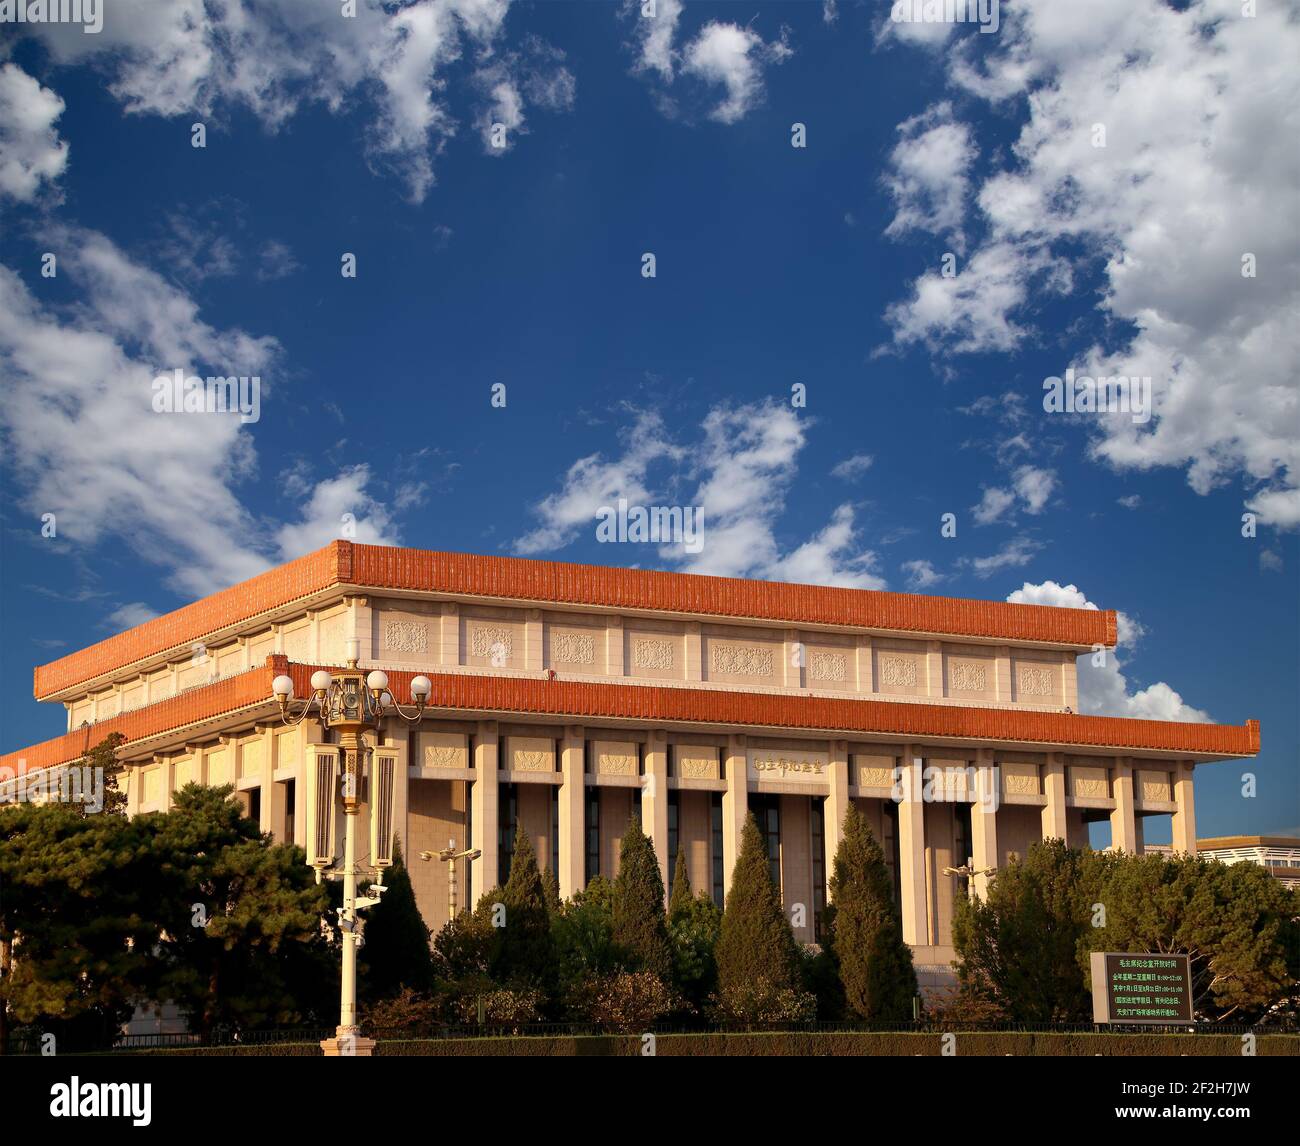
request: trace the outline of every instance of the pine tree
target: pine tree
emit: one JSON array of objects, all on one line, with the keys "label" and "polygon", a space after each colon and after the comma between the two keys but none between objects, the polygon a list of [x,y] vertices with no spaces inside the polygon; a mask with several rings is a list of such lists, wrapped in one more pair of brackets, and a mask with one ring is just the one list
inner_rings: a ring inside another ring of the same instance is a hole
[{"label": "pine tree", "polygon": [[517,830],[509,878],[502,894],[502,902],[505,908],[504,927],[497,928],[491,967],[492,976],[496,981],[535,986],[549,981],[553,974],[552,946],[546,894],[533,846],[521,823]]},{"label": "pine tree", "polygon": [[664,889],[657,858],[650,840],[642,831],[639,821],[633,816],[622,840],[619,872],[614,883],[613,906],[613,939],[623,952],[631,970],[647,969],[666,981],[672,971],[672,956],[667,931],[667,922],[664,907]]},{"label": "pine tree", "polygon": [[552,920],[557,916],[561,906],[558,878],[556,873],[551,867],[547,867],[542,873],[542,879],[547,907]]},{"label": "pine tree", "polygon": [[404,986],[420,992],[432,986],[432,962],[429,943],[429,931],[419,910],[408,871],[403,861],[400,840],[394,839],[393,864],[386,876],[386,889],[380,902],[365,914],[364,943],[359,954],[362,990],[368,1001],[396,996]]},{"label": "pine tree", "polygon": [[[102,807],[93,811],[104,814],[126,816],[127,795],[119,790],[118,778],[125,767],[117,760],[116,750],[127,740],[121,732],[113,732],[87,752],[81,761],[79,767],[97,772],[103,777]],[[84,803],[74,805],[80,815],[93,814],[92,808]]]},{"label": "pine tree", "polygon": [[770,874],[767,851],[757,821],[750,814],[745,824],[740,852],[732,874],[731,885],[726,894],[720,936],[716,952],[720,990],[724,992],[744,992],[763,984],[772,991],[796,990],[800,982],[800,960],[798,947]]},{"label": "pine tree", "polygon": [[849,1011],[859,1016],[874,1021],[901,1022],[910,1018],[917,986],[910,948],[904,943],[892,893],[892,883],[881,848],[860,811],[851,805],[844,819],[843,834],[834,862],[830,889],[834,905],[832,945]]},{"label": "pine tree", "polygon": [[676,858],[673,879],[673,888],[668,911],[669,921],[676,921],[688,911],[691,904],[692,892],[688,874],[684,847],[679,846]]}]

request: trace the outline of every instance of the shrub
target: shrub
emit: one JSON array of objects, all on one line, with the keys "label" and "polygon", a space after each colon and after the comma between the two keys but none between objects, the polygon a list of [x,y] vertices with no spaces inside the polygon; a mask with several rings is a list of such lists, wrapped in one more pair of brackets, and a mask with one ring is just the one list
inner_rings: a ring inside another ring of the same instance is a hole
[{"label": "shrub", "polygon": [[673,1010],[675,1005],[673,993],[663,980],[647,970],[621,972],[600,978],[593,984],[588,1005],[588,1015],[592,1021],[610,1029],[628,1033],[643,1031]]}]

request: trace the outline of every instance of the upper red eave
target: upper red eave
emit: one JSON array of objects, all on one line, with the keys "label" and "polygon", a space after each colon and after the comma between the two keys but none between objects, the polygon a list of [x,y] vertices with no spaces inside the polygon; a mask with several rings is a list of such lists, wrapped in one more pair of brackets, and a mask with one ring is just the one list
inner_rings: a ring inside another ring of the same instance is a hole
[{"label": "upper red eave", "polygon": [[1115,611],[1087,610],[707,576],[396,548],[335,541],[329,546],[35,669],[34,693],[41,700],[153,656],[185,648],[215,632],[335,586],[426,592],[617,610],[669,612],[706,618],[745,619],[795,625],[841,626],[890,632],[1084,648],[1115,645],[1117,626]]}]

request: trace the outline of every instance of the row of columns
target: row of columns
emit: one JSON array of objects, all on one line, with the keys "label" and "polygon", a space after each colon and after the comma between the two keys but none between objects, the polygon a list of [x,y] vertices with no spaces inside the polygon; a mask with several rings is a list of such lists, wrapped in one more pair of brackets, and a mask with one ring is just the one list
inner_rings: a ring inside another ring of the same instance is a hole
[{"label": "row of columns", "polygon": [[[914,945],[930,944],[925,867],[925,803],[922,797],[924,760],[911,745],[905,745],[902,761],[903,800],[898,804],[898,832],[903,940]],[[499,863],[499,735],[496,722],[482,722],[474,740],[473,766],[476,778],[471,787],[472,844],[483,856],[472,867],[474,900],[493,884]],[[558,885],[563,898],[576,894],[585,884],[584,799],[584,728],[570,725],[560,742],[559,841]],[[992,871],[1000,864],[996,808],[998,804],[993,749],[977,749],[975,799],[971,806],[971,847],[975,894],[986,894]],[[642,823],[654,846],[665,888],[673,858],[668,855],[668,769],[666,733],[658,729],[649,735],[642,781]],[[746,737],[730,736],[721,761],[726,788],[722,795],[724,885],[729,888],[748,811],[748,787]],[[825,870],[829,881],[849,804],[848,741],[832,741],[830,747],[824,814]],[[1113,847],[1130,852],[1140,850],[1132,762],[1123,758],[1115,765],[1111,819]],[[1043,774],[1042,838],[1068,839],[1065,759],[1062,753],[1050,753]],[[1174,777],[1173,847],[1176,851],[1195,852],[1195,835],[1191,764],[1180,763]]]}]

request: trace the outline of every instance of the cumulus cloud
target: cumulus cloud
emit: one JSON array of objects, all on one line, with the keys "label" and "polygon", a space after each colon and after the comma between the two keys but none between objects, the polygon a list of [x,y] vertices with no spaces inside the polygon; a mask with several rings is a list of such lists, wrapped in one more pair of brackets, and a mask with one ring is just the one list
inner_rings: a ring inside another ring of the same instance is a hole
[{"label": "cumulus cloud", "polygon": [[918,559],[904,562],[901,567],[907,576],[909,588],[922,591],[944,580],[946,575],[938,573],[929,560]]},{"label": "cumulus cloud", "polygon": [[[6,401],[0,404],[0,438],[18,479],[23,505],[35,514],[55,513],[60,537],[90,546],[110,536],[128,543],[145,559],[168,567],[173,587],[184,594],[203,595],[253,575],[294,554],[295,534],[280,536],[250,514],[234,491],[237,482],[256,473],[257,459],[251,435],[236,414],[172,414],[153,411],[153,379],[176,368],[198,376],[256,375],[263,378],[263,413],[283,355],[277,340],[235,327],[222,329],[205,322],[192,298],[156,272],[136,262],[102,234],[64,226],[46,234],[78,294],[64,306],[36,299],[13,269],[0,265],[0,374],[6,378]],[[333,503],[311,500],[313,520]],[[374,513],[374,504],[362,503],[360,513]]]},{"label": "cumulus cloud", "polygon": [[[862,544],[851,504],[836,506],[829,522],[805,540],[786,547],[776,535],[806,438],[806,426],[788,406],[776,402],[717,406],[708,412],[695,435],[670,436],[659,414],[641,412],[622,437],[622,453],[610,459],[598,454],[579,459],[565,473],[559,489],[532,507],[540,525],[514,541],[517,551],[533,553],[565,547],[596,526],[596,510],[625,498],[630,505],[689,505],[703,510],[704,542],[701,552],[689,553],[683,544],[665,544],[653,552],[662,563],[688,572],[878,588],[886,584],[876,572],[877,555]],[[685,498],[671,491],[693,489]]]},{"label": "cumulus cloud", "polygon": [[763,94],[763,69],[767,63],[781,63],[792,53],[784,38],[768,44],[754,30],[733,24],[714,21],[706,25],[683,52],[683,71],[710,83],[719,84],[725,89],[725,98],[711,110],[710,117],[724,124],[736,123],[761,101]]},{"label": "cumulus cloud", "polygon": [[899,141],[891,154],[884,182],[895,202],[896,213],[884,233],[898,239],[914,229],[951,236],[957,253],[966,248],[962,226],[968,188],[968,172],[977,153],[968,126],[955,120],[951,103],[942,102],[898,125]]},{"label": "cumulus cloud", "polygon": [[[972,193],[980,209],[985,237],[953,280],[929,272],[914,282],[911,297],[888,308],[895,341],[960,352],[1015,349],[1032,329],[1032,302],[1041,289],[1066,290],[1070,280],[1067,258],[1101,272],[1100,311],[1119,339],[1079,346],[1066,365],[1093,376],[1151,376],[1155,414],[1145,425],[1120,415],[1093,418],[1088,432],[1091,456],[1120,471],[1179,466],[1198,494],[1244,478],[1247,506],[1265,522],[1287,529],[1300,525],[1300,401],[1292,372],[1300,351],[1300,203],[1300,152],[1275,142],[1300,135],[1300,25],[1292,5],[1262,5],[1248,18],[1235,0],[1197,0],[1177,7],[1160,0],[1094,0],[1087,4],[1007,3],[999,37],[964,37],[944,50],[952,85],[991,103],[1018,100],[1027,117],[1011,150],[993,155],[992,169]],[[1105,128],[1105,146],[1095,146],[1095,125]],[[1252,256],[1255,276],[1242,275]]]},{"label": "cumulus cloud", "polygon": [[651,75],[659,81],[657,97],[661,110],[670,115],[677,114],[677,103],[666,94],[676,78],[685,75],[699,82],[705,89],[723,88],[723,97],[706,112],[709,118],[728,125],[739,121],[762,102],[764,91],[764,72],[767,66],[781,63],[792,54],[784,27],[776,40],[767,41],[750,27],[717,20],[709,21],[682,48],[677,46],[676,37],[683,10],[680,0],[657,0],[653,16],[643,14],[640,4],[628,2],[623,13],[636,19],[637,57],[632,69],[634,74]]},{"label": "cumulus cloud", "polygon": [[43,185],[51,185],[63,174],[68,162],[69,146],[60,138],[55,125],[65,108],[63,100],[13,63],[6,63],[0,69],[0,197],[9,197],[20,203],[30,203],[41,193]]},{"label": "cumulus cloud", "polygon": [[[354,18],[343,17],[338,4],[309,0],[279,0],[274,4],[253,4],[245,0],[174,0],[166,5],[149,0],[116,0],[102,33],[89,38],[70,25],[31,25],[60,64],[89,64],[107,71],[110,91],[128,113],[169,117],[191,115],[220,122],[239,109],[249,111],[269,130],[278,130],[308,104],[319,104],[336,113],[367,104],[366,158],[372,168],[401,179],[412,202],[423,201],[435,179],[434,161],[458,128],[451,91],[452,66],[468,55],[482,62],[499,53],[510,0],[421,0],[396,6],[377,0],[358,0]],[[549,67],[535,51],[524,72],[499,83],[530,93],[539,105],[558,111],[572,103],[572,76],[559,66]],[[494,89],[491,93],[495,105],[507,103],[506,93]]]},{"label": "cumulus cloud", "polygon": [[[1131,652],[1145,634],[1144,626],[1122,611],[1117,611],[1117,649],[1078,657],[1079,700],[1081,711],[1087,714],[1182,722],[1212,722],[1213,718],[1206,712],[1187,704],[1176,690],[1163,681],[1138,689],[1133,688],[1122,670],[1119,648]],[[1027,583],[1007,596],[1008,602],[1093,610],[1099,608],[1074,584],[1063,585],[1049,579],[1039,584]]]}]

